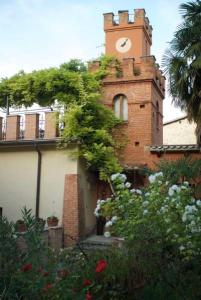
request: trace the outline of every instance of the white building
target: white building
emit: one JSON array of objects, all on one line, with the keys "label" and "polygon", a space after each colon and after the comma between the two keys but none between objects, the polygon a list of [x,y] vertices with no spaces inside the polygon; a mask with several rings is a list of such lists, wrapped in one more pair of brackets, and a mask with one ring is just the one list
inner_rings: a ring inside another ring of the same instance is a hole
[{"label": "white building", "polygon": [[196,125],[194,122],[190,123],[187,118],[187,116],[184,116],[164,123],[163,126],[163,144],[166,145],[182,145],[193,144],[197,144],[196,129]]}]

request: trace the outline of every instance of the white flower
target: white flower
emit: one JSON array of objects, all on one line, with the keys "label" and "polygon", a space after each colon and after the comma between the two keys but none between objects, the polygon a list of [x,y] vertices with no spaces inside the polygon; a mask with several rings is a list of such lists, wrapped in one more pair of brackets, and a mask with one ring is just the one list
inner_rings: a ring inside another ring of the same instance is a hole
[{"label": "white flower", "polygon": [[117,174],[112,174],[111,176],[111,180],[114,181],[119,177],[120,173],[115,173]]},{"label": "white flower", "polygon": [[150,175],[148,178],[150,183],[154,183],[156,179],[156,176],[154,175]]},{"label": "white flower", "polygon": [[168,206],[166,205],[164,206],[162,206],[160,210],[161,213],[164,213],[168,211]]},{"label": "white flower", "polygon": [[107,201],[103,200],[100,200],[102,201],[99,203],[103,204]]},{"label": "white flower", "polygon": [[197,202],[196,201],[192,196],[191,201],[193,203]]},{"label": "white flower", "polygon": [[197,206],[200,207],[201,207],[201,200],[197,200],[196,203]]},{"label": "white flower", "polygon": [[111,235],[109,231],[105,231],[107,232],[104,232],[104,236],[107,238],[109,238]]},{"label": "white flower", "polygon": [[179,248],[180,252],[181,251],[185,250],[185,248],[182,244]]},{"label": "white flower", "polygon": [[136,188],[136,193],[140,195],[142,195],[142,194],[141,190],[137,189]]},{"label": "white flower", "polygon": [[120,174],[119,176],[122,182],[125,182],[127,178],[125,174]]},{"label": "white flower", "polygon": [[187,186],[189,186],[189,182],[188,181],[184,181],[183,184]]},{"label": "white flower", "polygon": [[145,194],[146,197],[150,196],[150,193],[148,192],[146,193]]},{"label": "white flower", "polygon": [[146,208],[143,212],[143,216],[144,215],[148,214],[148,210]]},{"label": "white flower", "polygon": [[190,226],[195,226],[196,224],[194,220],[192,220],[190,224]]},{"label": "white flower", "polygon": [[117,216],[113,216],[111,220],[114,224],[118,219],[118,217]]},{"label": "white flower", "polygon": [[197,210],[197,209],[195,205],[188,205],[186,206],[185,207],[185,211],[190,214],[192,214],[198,211]]},{"label": "white flower", "polygon": [[182,216],[182,221],[185,223],[187,220],[187,216],[185,212]]},{"label": "white flower", "polygon": [[162,185],[162,181],[159,180],[158,183],[160,185]]},{"label": "white flower", "polygon": [[101,206],[100,204],[97,204],[96,208],[99,210]]},{"label": "white flower", "polygon": [[131,187],[131,183],[130,182],[126,182],[125,185],[125,187],[130,188]]},{"label": "white flower", "polygon": [[177,185],[172,185],[171,188],[176,191],[178,187]]},{"label": "white flower", "polygon": [[107,221],[109,222],[106,222],[105,226],[106,228],[112,226],[113,224],[113,222],[111,221]]},{"label": "white flower", "polygon": [[162,177],[163,176],[163,172],[159,172],[155,174],[157,177],[161,176]]},{"label": "white flower", "polygon": [[145,207],[150,203],[148,201],[144,201],[142,204],[143,207]]},{"label": "white flower", "polygon": [[166,187],[169,183],[169,181],[166,181],[165,183]]},{"label": "white flower", "polygon": [[187,186],[181,185],[181,189],[184,190],[188,189]]},{"label": "white flower", "polygon": [[99,209],[96,208],[94,212],[94,214],[97,218],[99,215]]},{"label": "white flower", "polygon": [[135,189],[131,189],[130,192],[131,193],[135,193]]},{"label": "white flower", "polygon": [[97,202],[97,204],[100,204],[101,202],[100,198]]},{"label": "white flower", "polygon": [[170,197],[173,196],[174,192],[174,190],[170,187],[168,191],[168,194]]}]

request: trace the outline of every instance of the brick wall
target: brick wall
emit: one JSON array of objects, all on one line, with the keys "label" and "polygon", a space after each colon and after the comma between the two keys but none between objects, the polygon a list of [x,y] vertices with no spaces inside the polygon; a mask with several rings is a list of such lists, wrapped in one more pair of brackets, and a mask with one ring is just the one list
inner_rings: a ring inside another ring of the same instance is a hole
[{"label": "brick wall", "polygon": [[82,236],[84,229],[85,225],[84,222],[83,203],[82,194],[80,188],[80,179],[78,174],[69,174],[65,176],[64,196],[63,213],[64,240],[64,245],[68,246],[75,243],[74,242],[72,238],[77,238],[81,236]]},{"label": "brick wall", "polygon": [[19,138],[20,128],[20,116],[18,115],[13,115],[11,116],[7,116],[6,123],[6,140],[17,140]]},{"label": "brick wall", "polygon": [[25,121],[26,125],[24,139],[33,139],[38,138],[39,130],[39,114],[27,114],[26,117]]}]

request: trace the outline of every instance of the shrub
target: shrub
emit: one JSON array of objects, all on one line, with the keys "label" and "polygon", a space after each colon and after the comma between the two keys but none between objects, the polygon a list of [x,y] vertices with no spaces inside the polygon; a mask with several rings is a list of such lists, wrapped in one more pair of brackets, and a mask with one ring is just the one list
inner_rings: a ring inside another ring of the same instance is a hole
[{"label": "shrub", "polygon": [[[166,180],[162,172],[158,172],[149,176],[149,186],[142,189],[131,189],[131,184],[126,181],[126,176],[122,174],[116,174],[112,175],[111,179],[113,183],[114,193],[113,197],[103,200],[99,200],[95,212],[96,216],[102,215],[107,219],[105,236],[110,236],[110,234],[124,237],[129,251],[133,250],[134,268],[140,269],[146,283],[145,290],[149,290],[149,297],[151,290],[158,293],[158,296],[152,296],[156,299],[199,299],[201,292],[199,285],[201,267],[196,262],[200,260],[201,254],[201,241],[200,237],[201,229],[201,200],[193,198],[193,192],[187,181],[180,184],[173,184]],[[163,296],[159,296],[160,289]],[[167,298],[170,293],[172,298]],[[189,298],[185,298],[187,294]]]}]

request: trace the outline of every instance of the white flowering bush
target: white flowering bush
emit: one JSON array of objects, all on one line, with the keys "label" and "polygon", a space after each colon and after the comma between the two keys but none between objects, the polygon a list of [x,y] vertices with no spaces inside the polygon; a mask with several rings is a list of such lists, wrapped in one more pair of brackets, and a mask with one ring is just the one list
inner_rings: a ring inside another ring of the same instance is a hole
[{"label": "white flowering bush", "polygon": [[125,175],[119,173],[111,175],[111,180],[116,194],[106,200],[98,200],[95,212],[95,216],[104,216],[107,220],[105,226],[105,236],[109,236],[114,235],[123,237],[128,241],[135,241],[141,239],[146,239],[146,244],[150,238],[158,243],[162,247],[170,246],[187,255],[197,254],[201,252],[201,243],[200,239],[201,231],[201,200],[197,200],[193,198],[191,189],[187,181],[179,185],[175,184],[170,184],[164,177],[162,171],[149,176],[149,185],[142,189],[135,189],[131,188],[131,184],[127,181]]},{"label": "white flowering bush", "polygon": [[192,189],[187,181],[179,184],[170,180],[162,172],[158,172],[149,176],[149,184],[145,187],[138,189],[133,188],[127,180],[125,175],[119,173],[111,176],[111,180],[114,192],[110,198],[98,201],[95,211],[96,216],[102,216],[106,218],[105,231],[105,237],[116,236],[121,237],[125,239],[124,245],[127,253],[133,257],[133,261],[131,261],[132,276],[140,282],[140,286],[143,286],[143,292],[137,299],[173,299],[177,300],[190,299],[201,299],[201,289],[200,285],[201,277],[201,268],[200,264],[201,256],[201,200],[194,198]]}]

